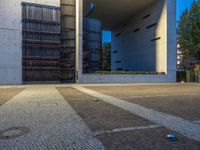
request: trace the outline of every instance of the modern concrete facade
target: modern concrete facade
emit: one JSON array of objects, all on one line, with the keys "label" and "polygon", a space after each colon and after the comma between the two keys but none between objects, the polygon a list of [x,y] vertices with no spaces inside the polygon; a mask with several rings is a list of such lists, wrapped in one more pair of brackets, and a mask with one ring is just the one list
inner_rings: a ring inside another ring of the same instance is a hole
[{"label": "modern concrete facade", "polygon": [[[95,9],[93,17],[102,21],[103,29],[112,31],[112,71],[140,71],[163,72],[166,74],[158,75],[109,75],[87,74],[83,74],[83,60],[82,62],[83,54],[83,6],[86,6],[86,12],[90,1],[88,0],[76,0],[76,81],[82,83],[129,82],[176,82],[176,0],[127,0],[123,1],[115,0],[92,0],[95,5]],[[1,0],[0,3],[0,78],[0,84],[22,84],[22,8],[21,3],[25,2],[56,6],[60,7],[60,0]]]},{"label": "modern concrete facade", "polygon": [[1,0],[0,3],[0,56],[0,84],[22,84],[22,6],[22,2],[27,2],[43,4],[45,5],[60,6],[60,0]]},{"label": "modern concrete facade", "polygon": [[127,23],[125,22],[124,26],[119,26],[113,31],[112,38],[113,43],[112,48],[112,70],[121,70],[126,71],[124,70],[133,71],[150,71],[163,72],[167,72],[167,54],[166,56],[167,50],[167,28],[166,24],[167,10],[166,6],[165,1],[161,0],[155,2],[146,8],[137,13],[137,15],[132,17],[131,20],[128,20]]},{"label": "modern concrete facade", "polygon": [[[142,0],[139,1],[135,0],[127,0],[122,2],[120,1],[108,0],[110,1],[102,0],[96,0],[92,1],[96,4],[96,10],[92,16],[102,21],[104,29],[112,31],[112,71],[143,71],[162,72],[166,74],[160,75],[96,75],[86,74],[82,75],[82,82],[86,83],[90,82],[91,83],[96,82],[101,83],[110,82],[114,83],[119,82],[176,82],[176,0],[148,0],[150,1]],[[85,3],[90,2],[86,0]]]}]

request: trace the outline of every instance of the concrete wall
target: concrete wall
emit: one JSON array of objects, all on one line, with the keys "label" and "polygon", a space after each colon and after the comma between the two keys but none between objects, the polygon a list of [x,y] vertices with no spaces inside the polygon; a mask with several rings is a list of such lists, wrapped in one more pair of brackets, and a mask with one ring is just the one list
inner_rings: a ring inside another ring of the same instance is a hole
[{"label": "concrete wall", "polygon": [[104,75],[88,74],[84,74],[82,77],[82,83],[172,83],[177,81],[174,81],[174,78],[172,74],[168,75],[169,74],[165,75]]},{"label": "concrete wall", "polygon": [[174,0],[168,0],[166,1],[167,5],[167,74],[172,77],[175,83],[176,81],[176,70],[177,70],[176,66],[177,58],[177,45],[176,24],[176,1]]},{"label": "concrete wall", "polygon": [[[133,82],[176,82],[176,0],[159,0],[154,4],[145,9],[140,12],[135,16],[133,18],[127,26],[123,28],[121,36],[128,37],[128,40],[122,40],[121,45],[114,45],[113,49],[114,51],[116,47],[119,52],[123,50],[128,51],[125,56],[118,55],[118,59],[115,55],[115,61],[119,61],[119,59],[123,59],[122,64],[131,64],[130,66],[133,66],[132,60],[137,58],[140,63],[135,63],[135,65],[139,64],[140,68],[146,68],[143,70],[147,71],[148,66],[149,66],[149,70],[155,70],[161,72],[166,72],[166,75],[94,75],[82,74],[82,16],[83,18],[82,6],[83,0],[76,0],[78,6],[76,10],[78,16],[77,20],[76,39],[76,48],[77,54],[76,64],[77,82],[86,83],[110,83]],[[0,70],[0,84],[22,84],[22,39],[21,4],[22,0],[0,0]],[[60,6],[60,0],[23,0],[23,2],[28,2],[51,5],[56,6]],[[145,30],[145,26],[150,24],[152,18],[153,19],[160,21],[155,31],[147,32]],[[133,31],[138,25],[144,25],[139,32],[148,33],[147,36],[145,36],[138,32],[136,37],[136,34],[128,33],[129,30]],[[147,12],[152,13],[150,21],[146,21],[142,22],[133,23],[137,20],[141,19]],[[149,43],[144,43],[145,40],[149,41],[153,35],[153,37],[162,36],[160,41],[159,39],[159,43],[155,42],[157,44]],[[135,49],[136,45],[137,46],[136,50],[140,50],[143,52],[137,51],[129,51],[129,49]],[[155,59],[148,59],[151,53]],[[134,70],[131,68],[129,69],[129,65],[126,65],[128,70]],[[143,66],[141,62],[138,58],[143,59]],[[119,33],[116,31],[121,31],[121,29],[115,30],[116,34]],[[144,66],[149,63],[154,65]],[[152,45],[156,47],[156,49],[152,49]],[[143,40],[143,44],[139,43]],[[114,41],[118,39],[113,38]],[[140,54],[145,53],[144,56]],[[122,49],[118,48],[122,46]],[[133,42],[132,40],[136,40]],[[146,49],[144,48],[146,45]],[[136,53],[137,57],[135,57]],[[138,57],[140,55],[142,57]],[[116,67],[112,68],[115,69]]]},{"label": "concrete wall", "polygon": [[22,24],[21,19],[22,15],[21,2],[27,2],[43,4],[56,6],[60,6],[60,0],[0,0],[0,53],[0,84],[21,84],[22,82]]},{"label": "concrete wall", "polygon": [[[123,27],[123,24],[119,25],[119,27],[113,31],[112,38],[112,70],[116,72],[118,68],[122,68],[123,70],[134,71],[148,71],[167,72],[167,9],[166,0],[158,0],[151,5],[137,13],[137,15],[133,16],[131,20],[127,20],[127,22],[123,23],[127,25]],[[147,27],[154,24],[157,23],[155,26],[148,28]],[[154,41],[151,41],[157,38],[161,39]]]},{"label": "concrete wall", "polygon": [[[124,28],[115,30],[113,35],[117,34],[121,32],[120,36],[112,37],[114,44],[112,48],[113,53],[116,49],[119,53],[112,54],[113,60],[112,69],[115,70],[119,67],[123,67],[124,70],[135,71],[150,71],[165,72],[165,75],[110,75],[82,74],[80,81],[83,83],[141,83],[145,82],[150,83],[157,83],[176,82],[176,0],[158,0],[158,1],[140,12],[139,12],[138,16],[134,16],[130,23],[127,24]],[[153,24],[154,22],[158,22],[157,26],[148,30],[145,28],[149,25]],[[142,18],[149,13],[151,16],[143,20]],[[162,39],[152,42],[151,40],[158,37]],[[139,27],[140,27],[140,32],[132,32]],[[117,61],[121,61],[121,63],[114,63]]]}]

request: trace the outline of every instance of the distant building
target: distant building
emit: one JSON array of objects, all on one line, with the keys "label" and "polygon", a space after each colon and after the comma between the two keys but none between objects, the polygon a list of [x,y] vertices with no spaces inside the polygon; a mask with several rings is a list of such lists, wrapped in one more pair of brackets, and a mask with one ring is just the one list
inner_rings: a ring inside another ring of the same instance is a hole
[{"label": "distant building", "polygon": [[178,71],[184,70],[184,67],[183,64],[184,66],[183,61],[183,55],[180,49],[180,45],[178,43],[177,46],[177,70],[180,70]]},{"label": "distant building", "polygon": [[200,61],[193,58],[184,59],[183,54],[180,48],[180,46],[181,45],[177,44],[177,69],[178,71],[189,70],[193,69],[195,66],[195,65],[200,64]]}]

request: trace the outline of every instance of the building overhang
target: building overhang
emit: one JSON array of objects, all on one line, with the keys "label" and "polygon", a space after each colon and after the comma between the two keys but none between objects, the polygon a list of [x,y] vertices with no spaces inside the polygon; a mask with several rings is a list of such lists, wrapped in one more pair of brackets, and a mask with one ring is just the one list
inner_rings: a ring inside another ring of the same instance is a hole
[{"label": "building overhang", "polygon": [[127,20],[128,20],[135,15],[140,11],[144,9],[156,1],[157,0],[122,0],[124,1],[118,0],[83,0],[84,4],[84,17],[89,11],[90,2],[93,2],[95,5],[95,9],[91,17],[101,20],[103,25],[104,29],[110,30],[114,29],[119,26],[125,24]]}]

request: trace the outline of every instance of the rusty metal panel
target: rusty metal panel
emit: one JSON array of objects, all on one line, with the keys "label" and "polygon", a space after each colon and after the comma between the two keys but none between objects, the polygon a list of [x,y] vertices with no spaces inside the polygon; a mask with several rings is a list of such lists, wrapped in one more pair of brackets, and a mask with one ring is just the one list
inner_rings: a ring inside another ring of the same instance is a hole
[{"label": "rusty metal panel", "polygon": [[75,82],[75,25],[76,21],[75,20],[75,0],[61,0],[61,82]]},{"label": "rusty metal panel", "polygon": [[23,38],[22,42],[23,48],[23,83],[32,82],[60,82],[60,8],[54,6],[44,5],[29,3],[22,3],[22,32]]}]

